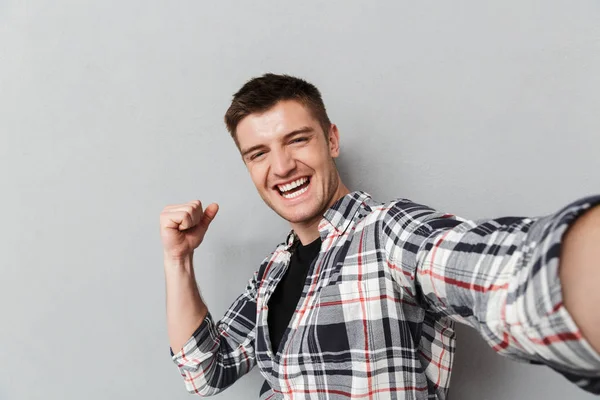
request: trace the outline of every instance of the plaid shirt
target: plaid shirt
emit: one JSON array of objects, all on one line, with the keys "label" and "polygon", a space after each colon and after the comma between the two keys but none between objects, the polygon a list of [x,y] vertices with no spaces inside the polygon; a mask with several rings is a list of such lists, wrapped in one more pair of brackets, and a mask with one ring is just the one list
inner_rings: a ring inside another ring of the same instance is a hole
[{"label": "plaid shirt", "polygon": [[177,355],[171,353],[190,392],[209,396],[223,390],[257,365],[270,386],[260,399],[446,399],[455,349],[455,320],[474,327],[496,352],[518,360],[546,364],[586,390],[600,394],[600,357],[583,337],[563,305],[558,272],[561,237],[570,224],[587,209],[600,203],[600,195],[581,199],[546,217],[509,217],[471,221],[403,199],[384,204],[375,201],[365,192],[352,192],[336,202],[326,213],[319,226],[322,245],[319,255],[311,265],[298,306],[277,349],[271,349],[267,319],[269,298],[284,275],[290,259],[290,248],[296,238],[293,233],[266,258],[243,292],[218,323],[209,315]]}]

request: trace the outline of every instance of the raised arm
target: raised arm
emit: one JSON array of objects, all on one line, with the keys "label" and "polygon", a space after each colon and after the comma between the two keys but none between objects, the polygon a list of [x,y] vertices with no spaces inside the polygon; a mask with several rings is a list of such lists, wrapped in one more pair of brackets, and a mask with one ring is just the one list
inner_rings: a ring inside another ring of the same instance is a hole
[{"label": "raised arm", "polygon": [[196,281],[193,262],[193,252],[201,243],[210,223],[216,215],[218,208],[216,204],[208,206],[204,211],[199,200],[184,204],[169,206],[164,209],[160,216],[161,234],[163,243],[166,286],[168,334],[171,346],[171,354],[183,377],[187,390],[192,393],[207,395],[218,393],[232,384],[255,365],[254,348],[257,273],[256,272],[244,291],[231,306],[222,320],[215,324],[210,313],[201,298]]},{"label": "raised arm", "polygon": [[218,205],[212,204],[204,211],[200,201],[196,200],[188,203],[169,206],[164,208],[160,215],[160,230],[163,247],[166,285],[167,318],[169,339],[172,348],[177,349],[181,348],[205,317],[208,311],[200,296],[195,277],[193,265],[193,255],[195,250],[201,243],[211,222],[218,211]]}]

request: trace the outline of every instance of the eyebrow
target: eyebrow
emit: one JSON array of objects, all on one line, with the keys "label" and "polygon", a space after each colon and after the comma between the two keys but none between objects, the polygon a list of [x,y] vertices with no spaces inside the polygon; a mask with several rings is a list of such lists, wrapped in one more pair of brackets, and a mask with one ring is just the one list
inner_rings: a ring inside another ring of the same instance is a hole
[{"label": "eyebrow", "polygon": [[[314,128],[307,126],[300,128],[290,132],[286,134],[283,138],[284,141],[289,139],[294,136],[305,133],[309,133],[314,132]],[[253,152],[259,149],[266,147],[265,145],[261,144],[250,147],[242,152],[242,157],[246,157],[248,154]]]}]

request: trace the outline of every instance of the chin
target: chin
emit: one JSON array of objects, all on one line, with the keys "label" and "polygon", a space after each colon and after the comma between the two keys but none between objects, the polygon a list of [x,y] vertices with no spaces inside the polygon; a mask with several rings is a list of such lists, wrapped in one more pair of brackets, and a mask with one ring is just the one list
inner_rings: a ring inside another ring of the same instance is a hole
[{"label": "chin", "polygon": [[318,216],[322,217],[320,208],[315,204],[298,204],[294,206],[290,207],[280,207],[282,206],[275,207],[271,204],[271,208],[281,217],[287,221],[291,223],[299,224],[313,221]]},{"label": "chin", "polygon": [[315,218],[318,214],[318,212],[311,210],[304,210],[274,209],[275,212],[288,222],[293,223],[300,223],[307,222]]},{"label": "chin", "polygon": [[284,215],[280,214],[285,220],[291,223],[298,224],[311,222],[319,214],[314,214],[296,215],[298,214],[292,215]]}]

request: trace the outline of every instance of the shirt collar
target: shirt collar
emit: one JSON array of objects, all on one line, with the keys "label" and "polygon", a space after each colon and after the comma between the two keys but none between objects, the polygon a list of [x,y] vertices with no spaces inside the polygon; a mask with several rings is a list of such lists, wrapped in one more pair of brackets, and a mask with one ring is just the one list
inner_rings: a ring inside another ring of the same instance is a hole
[{"label": "shirt collar", "polygon": [[[361,191],[355,191],[347,194],[335,202],[325,213],[318,226],[319,233],[322,240],[333,233],[337,236],[341,235],[359,218],[372,210],[365,202],[372,197],[368,193]],[[290,248],[294,243],[297,238],[293,230],[289,234],[286,241],[286,248]]]},{"label": "shirt collar", "polygon": [[320,233],[322,238],[326,237],[333,232],[338,235],[342,234],[347,230],[350,225],[364,214],[358,211],[364,210],[366,206],[365,201],[372,196],[362,191],[354,191],[344,196],[334,203],[326,212],[318,227]]}]

